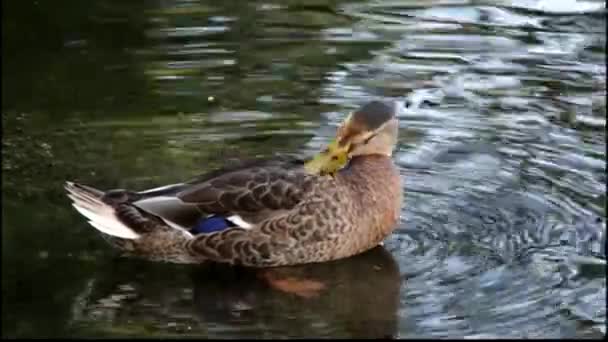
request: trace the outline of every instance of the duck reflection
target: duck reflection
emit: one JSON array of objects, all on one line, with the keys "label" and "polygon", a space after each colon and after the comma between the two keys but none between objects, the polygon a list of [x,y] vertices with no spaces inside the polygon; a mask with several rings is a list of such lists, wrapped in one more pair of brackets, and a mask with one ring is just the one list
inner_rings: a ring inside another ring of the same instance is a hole
[{"label": "duck reflection", "polygon": [[396,335],[400,285],[399,268],[392,256],[381,246],[357,256],[333,262],[267,269],[254,269],[214,264],[202,265],[177,274],[175,269],[155,264],[124,262],[110,265],[111,275],[104,270],[75,301],[73,320],[81,335],[180,336],[218,337],[226,338],[249,337],[368,337],[392,337]]}]

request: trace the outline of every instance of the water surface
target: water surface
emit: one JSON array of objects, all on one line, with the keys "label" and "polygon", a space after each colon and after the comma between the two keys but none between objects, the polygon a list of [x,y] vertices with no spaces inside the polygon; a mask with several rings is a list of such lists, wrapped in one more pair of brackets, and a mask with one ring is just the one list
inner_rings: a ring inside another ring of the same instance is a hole
[{"label": "water surface", "polygon": [[[395,1],[94,1],[24,1],[3,2],[2,39],[2,115],[3,131],[2,194],[2,330],[5,337],[89,336],[208,337],[424,337],[602,337],[606,325],[605,230],[605,159],[606,26],[604,2],[575,0]],[[326,144],[347,112],[372,99],[393,99],[402,102],[400,139],[394,157],[403,177],[405,195],[400,225],[383,246],[348,260],[261,272],[215,265],[195,267],[158,264],[119,258],[70,205],[62,187],[65,180],[75,180],[99,187],[143,189],[183,180],[225,164],[227,160],[278,153],[307,156]],[[312,288],[297,296],[269,286],[269,278],[309,279]]]}]

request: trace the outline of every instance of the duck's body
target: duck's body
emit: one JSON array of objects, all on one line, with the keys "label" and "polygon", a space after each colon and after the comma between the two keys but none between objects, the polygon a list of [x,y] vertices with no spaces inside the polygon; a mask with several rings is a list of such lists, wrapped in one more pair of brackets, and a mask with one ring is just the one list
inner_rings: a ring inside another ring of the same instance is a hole
[{"label": "duck's body", "polygon": [[82,185],[68,183],[66,187],[77,209],[119,249],[130,254],[154,260],[181,263],[195,263],[211,261],[259,267],[290,265],[328,261],[352,256],[377,246],[394,228],[398,221],[402,196],[399,173],[388,154],[367,152],[352,156],[348,166],[336,173],[333,177],[310,173],[301,162],[290,160],[271,161],[246,165],[230,170],[222,170],[188,182],[140,192],[114,190],[105,193]]}]

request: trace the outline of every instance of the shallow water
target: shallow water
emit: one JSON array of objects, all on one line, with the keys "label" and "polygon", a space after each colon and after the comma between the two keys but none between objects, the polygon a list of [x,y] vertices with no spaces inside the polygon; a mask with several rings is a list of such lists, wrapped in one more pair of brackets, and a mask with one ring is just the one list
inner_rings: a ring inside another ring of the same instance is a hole
[{"label": "shallow water", "polygon": [[[461,0],[413,1],[220,1],[24,1],[3,3],[2,114],[3,125],[2,202],[2,335],[8,337],[77,336],[307,337],[602,337],[606,325],[605,230],[605,114],[605,9],[603,1]],[[279,153],[308,156],[329,141],[338,122],[354,107],[375,97],[401,100],[401,132],[394,158],[400,168],[406,193],[400,225],[384,246],[345,261],[260,272],[219,266],[185,267],[117,258],[95,231],[70,206],[62,185],[68,178],[103,188],[143,189],[178,181],[223,165],[230,158]],[[310,280],[313,289],[299,296],[269,287],[267,277],[292,277]]]}]

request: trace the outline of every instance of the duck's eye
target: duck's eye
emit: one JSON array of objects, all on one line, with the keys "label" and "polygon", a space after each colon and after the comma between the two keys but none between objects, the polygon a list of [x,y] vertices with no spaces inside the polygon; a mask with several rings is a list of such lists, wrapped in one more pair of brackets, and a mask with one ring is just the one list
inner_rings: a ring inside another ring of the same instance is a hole
[{"label": "duck's eye", "polygon": [[331,157],[331,160],[335,161],[338,160],[338,156],[334,155]]}]

